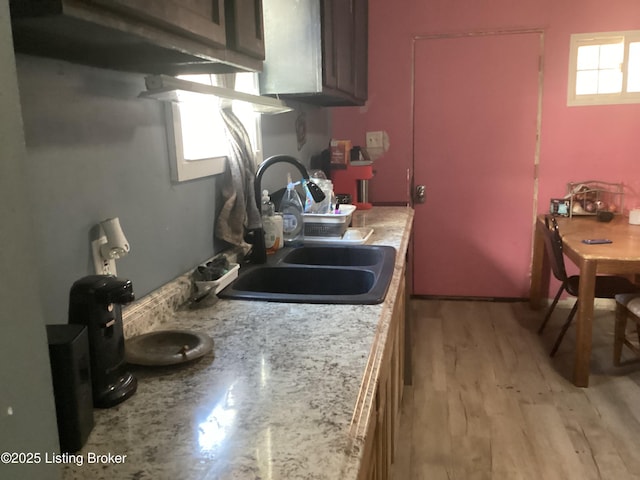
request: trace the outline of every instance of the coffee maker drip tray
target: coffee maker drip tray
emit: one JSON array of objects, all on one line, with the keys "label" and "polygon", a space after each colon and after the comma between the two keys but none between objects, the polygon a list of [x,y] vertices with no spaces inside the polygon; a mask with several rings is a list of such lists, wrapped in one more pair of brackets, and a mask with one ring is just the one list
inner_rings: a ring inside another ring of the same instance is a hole
[{"label": "coffee maker drip tray", "polygon": [[173,365],[191,361],[201,357],[212,351],[213,347],[213,339],[207,335],[199,332],[184,330],[163,330],[152,332],[127,339],[125,343],[125,359],[128,363],[145,366],[160,366]]}]

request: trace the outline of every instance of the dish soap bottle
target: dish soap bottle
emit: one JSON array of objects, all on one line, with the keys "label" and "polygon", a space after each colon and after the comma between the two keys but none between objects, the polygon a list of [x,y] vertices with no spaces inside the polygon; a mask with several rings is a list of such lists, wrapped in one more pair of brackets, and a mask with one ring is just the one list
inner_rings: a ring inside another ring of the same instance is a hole
[{"label": "dish soap bottle", "polygon": [[284,242],[286,246],[302,246],[304,237],[303,226],[303,216],[304,208],[300,198],[291,179],[291,175],[288,173],[288,180],[287,189],[281,201],[280,209],[282,213],[283,221],[283,230]]},{"label": "dish soap bottle", "polygon": [[271,202],[268,190],[262,190],[261,209],[263,228],[265,239],[265,247],[268,254],[274,253],[279,249],[283,247],[283,220],[281,215],[276,215],[273,203]]}]

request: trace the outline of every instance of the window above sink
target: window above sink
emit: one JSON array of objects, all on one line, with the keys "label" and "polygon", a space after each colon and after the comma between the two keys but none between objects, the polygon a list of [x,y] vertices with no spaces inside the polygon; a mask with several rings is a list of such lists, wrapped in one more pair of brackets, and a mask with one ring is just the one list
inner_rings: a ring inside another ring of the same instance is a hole
[{"label": "window above sink", "polygon": [[141,97],[155,99],[168,102],[165,107],[172,179],[176,183],[221,173],[225,170],[228,147],[226,128],[220,113],[221,109],[230,106],[248,133],[257,165],[262,161],[262,145],[260,131],[260,114],[267,113],[271,114],[282,113],[293,110],[282,101],[266,97],[259,96],[257,74],[249,72],[226,75],[184,75],[176,78],[162,75],[146,77],[147,91],[141,93]]}]

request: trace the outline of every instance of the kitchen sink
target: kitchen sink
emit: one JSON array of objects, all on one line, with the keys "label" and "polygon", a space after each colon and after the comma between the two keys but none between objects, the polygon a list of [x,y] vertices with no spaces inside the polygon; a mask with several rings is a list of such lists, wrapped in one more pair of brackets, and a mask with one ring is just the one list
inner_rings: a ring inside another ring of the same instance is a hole
[{"label": "kitchen sink", "polygon": [[218,294],[221,298],[255,300],[278,302],[340,304],[376,304],[384,300],[393,272],[395,261],[395,248],[386,246],[361,246],[310,246],[283,249],[268,259],[268,263],[264,265],[248,265],[241,267],[239,278]]},{"label": "kitchen sink", "polygon": [[342,269],[330,267],[315,268],[281,267],[267,267],[255,269],[238,279],[233,287],[237,290],[256,292],[262,292],[267,294],[300,295],[360,295],[368,292],[374,284],[375,275],[372,271],[356,269]]}]

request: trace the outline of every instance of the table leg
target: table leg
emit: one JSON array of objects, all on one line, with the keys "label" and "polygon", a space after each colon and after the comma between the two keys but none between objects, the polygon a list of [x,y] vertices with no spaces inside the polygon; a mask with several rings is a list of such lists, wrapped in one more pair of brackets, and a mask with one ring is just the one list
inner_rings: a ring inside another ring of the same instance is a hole
[{"label": "table leg", "polygon": [[543,275],[545,247],[544,242],[544,234],[542,228],[546,228],[540,220],[536,220],[533,247],[533,254],[531,272],[530,299],[530,307],[537,310],[542,307],[542,301],[543,279],[545,276]]},{"label": "table leg", "polygon": [[578,301],[578,308],[576,316],[576,342],[574,372],[574,385],[581,387],[588,387],[591,354],[594,304],[594,297],[596,270],[596,262],[587,260],[583,260],[580,265],[580,281]]}]

